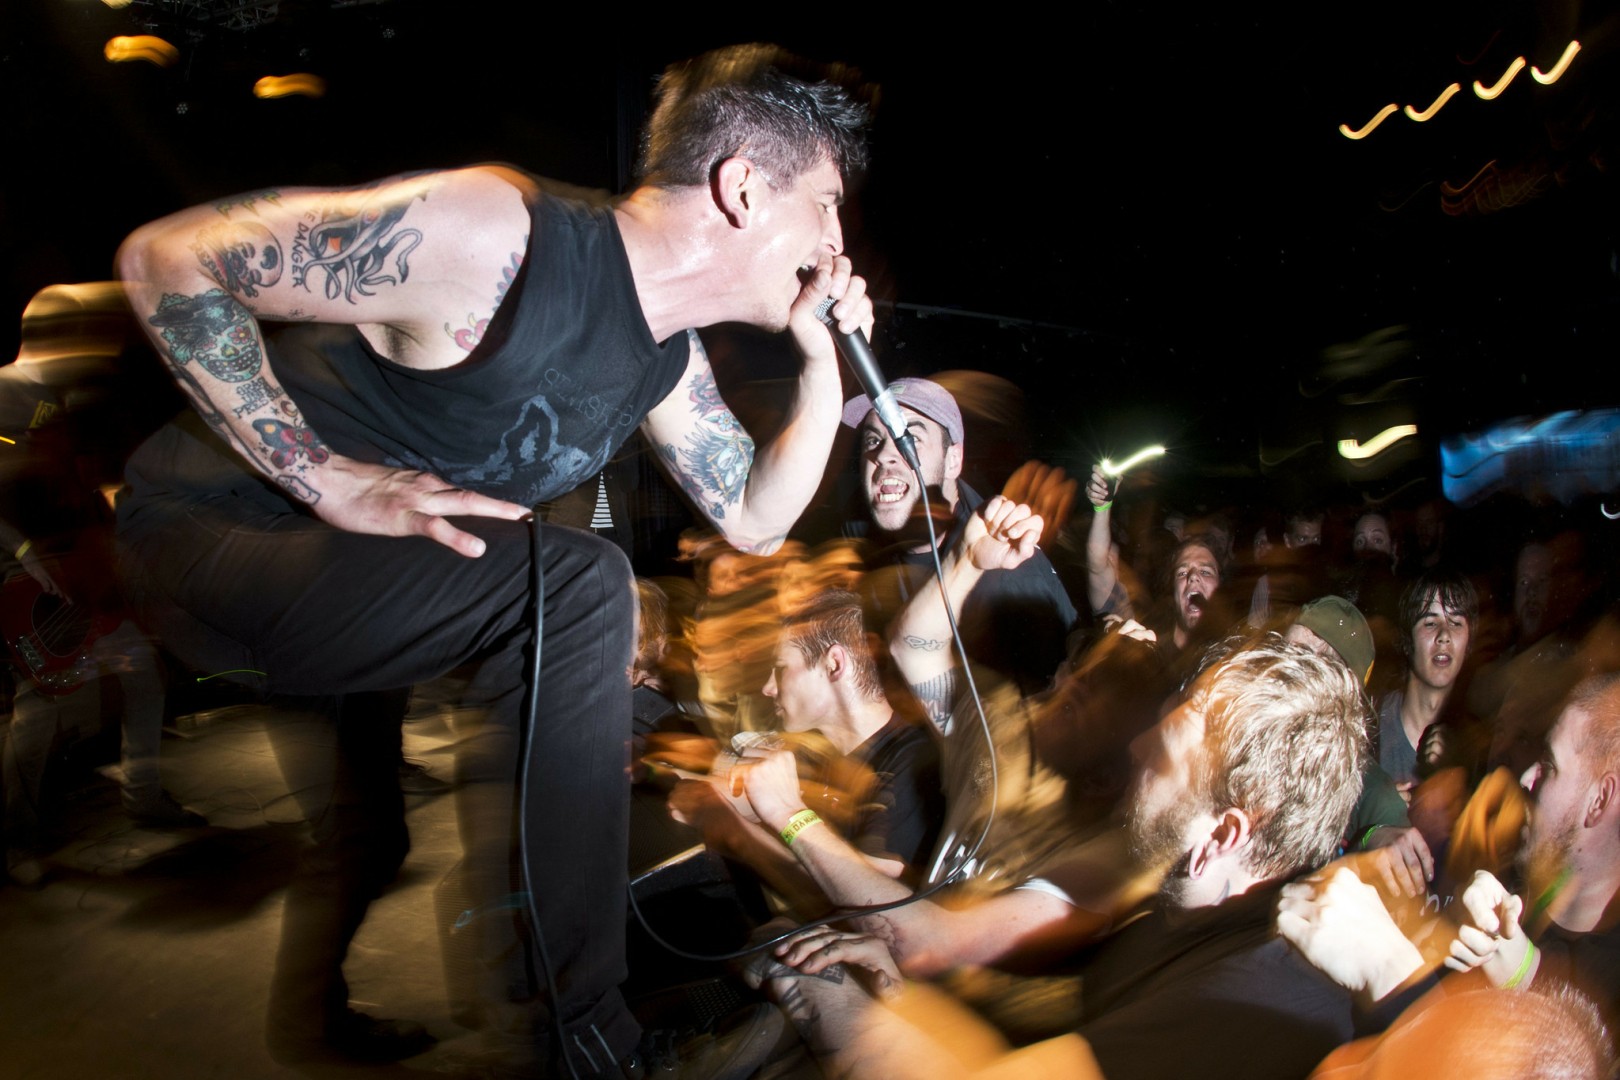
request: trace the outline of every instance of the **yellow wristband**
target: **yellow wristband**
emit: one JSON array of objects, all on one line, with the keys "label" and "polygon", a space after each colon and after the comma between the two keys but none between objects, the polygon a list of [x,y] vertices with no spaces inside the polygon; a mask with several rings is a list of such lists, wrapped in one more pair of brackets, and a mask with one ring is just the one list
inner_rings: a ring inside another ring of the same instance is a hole
[{"label": "yellow wristband", "polygon": [[780,834],[784,844],[791,846],[799,833],[816,824],[822,823],[822,820],[814,810],[804,809],[791,816],[785,827],[781,830]]},{"label": "yellow wristband", "polygon": [[1533,943],[1527,941],[1527,950],[1516,973],[1502,987],[1510,990],[1518,987],[1529,970],[1536,951]]},{"label": "yellow wristband", "polygon": [[20,561],[31,549],[33,545],[31,539],[25,539],[21,545],[15,550],[15,557]]}]

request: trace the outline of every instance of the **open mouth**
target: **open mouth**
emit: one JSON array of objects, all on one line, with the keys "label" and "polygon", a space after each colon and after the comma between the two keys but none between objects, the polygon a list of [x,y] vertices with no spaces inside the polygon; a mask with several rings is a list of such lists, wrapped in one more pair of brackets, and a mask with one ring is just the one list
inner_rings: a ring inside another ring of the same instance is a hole
[{"label": "open mouth", "polygon": [[900,502],[905,496],[909,489],[909,485],[897,478],[889,477],[879,482],[875,495],[874,501],[879,504],[892,504]]}]

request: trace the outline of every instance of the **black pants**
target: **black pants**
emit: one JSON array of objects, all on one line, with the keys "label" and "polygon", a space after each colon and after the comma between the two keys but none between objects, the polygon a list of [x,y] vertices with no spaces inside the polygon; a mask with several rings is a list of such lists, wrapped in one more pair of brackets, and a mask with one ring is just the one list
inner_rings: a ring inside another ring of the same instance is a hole
[{"label": "black pants", "polygon": [[[121,508],[120,548],[129,596],[167,647],[201,670],[253,669],[263,675],[240,676],[274,694],[335,697],[407,687],[475,663],[469,703],[483,708],[485,719],[458,759],[470,883],[492,896],[506,890],[515,780],[523,793],[523,829],[542,937],[558,987],[558,1010],[570,1036],[623,1057],[640,1036],[617,988],[625,977],[624,950],[630,701],[626,672],[632,649],[634,593],[629,565],[616,547],[580,531],[548,526],[543,532],[544,630],[539,714],[519,762],[520,716],[531,637],[529,532],[525,523],[459,518],[456,523],[487,541],[486,555],[470,560],[426,539],[375,537],[343,532],[295,511],[271,511],[255,499],[220,497],[198,502],[146,497]],[[370,810],[343,815],[324,844],[352,843],[345,820],[367,830],[387,829]],[[346,873],[344,860],[334,859],[332,873]]]}]

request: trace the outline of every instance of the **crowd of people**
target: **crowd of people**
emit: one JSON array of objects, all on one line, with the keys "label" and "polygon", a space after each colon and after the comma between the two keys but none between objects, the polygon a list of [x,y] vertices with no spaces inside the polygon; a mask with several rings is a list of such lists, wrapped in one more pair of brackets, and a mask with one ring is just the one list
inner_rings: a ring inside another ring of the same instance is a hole
[{"label": "crowd of people", "polygon": [[[1146,466],[1122,483],[1097,468],[1085,485],[1031,462],[988,499],[967,484],[970,427],[946,377],[897,380],[905,438],[881,425],[868,395],[845,400],[819,306],[846,332],[872,325],[872,306],[841,247],[843,177],[862,164],[864,109],[843,89],[782,74],[774,51],[743,48],[674,67],[661,82],[637,189],[613,210],[556,199],[513,170],[481,168],[183,211],[137,232],[120,258],[134,312],[193,406],[136,451],[116,503],[121,604],[164,648],[199,670],[235,671],[299,730],[315,843],[293,880],[267,1023],[272,1056],[294,1065],[406,1058],[432,1045],[422,1027],[354,1011],[341,972],[348,941],[409,850],[399,795],[400,725],[411,686],[466,672],[456,794],[470,895],[525,899],[478,923],[480,1075],[635,1075],[663,1052],[620,989],[639,961],[623,948],[633,805],[653,803],[717,860],[756,924],[756,949],[721,976],[746,1003],[714,1031],[675,1050],[690,1076],[1306,1076],[1447,1067],[1477,1076],[1610,1076],[1620,994],[1620,630],[1598,522],[1553,515],[1526,533],[1510,568],[1444,504],[1173,507]],[[711,528],[684,541],[690,576],[656,583],[632,577],[606,464],[636,427]],[[720,396],[698,327],[738,320],[790,333],[805,361],[777,437],[758,448]],[[862,511],[833,539],[797,531],[842,423],[852,436]],[[201,824],[158,786],[155,749],[140,743],[127,770],[131,813],[175,828]],[[2,519],[0,538],[44,591],[56,585],[30,534]],[[585,491],[587,527],[530,526],[531,510]],[[334,612],[364,612],[365,634],[333,641]],[[443,333],[471,310],[489,323],[483,340]],[[6,757],[9,806],[22,747],[14,718]]]}]

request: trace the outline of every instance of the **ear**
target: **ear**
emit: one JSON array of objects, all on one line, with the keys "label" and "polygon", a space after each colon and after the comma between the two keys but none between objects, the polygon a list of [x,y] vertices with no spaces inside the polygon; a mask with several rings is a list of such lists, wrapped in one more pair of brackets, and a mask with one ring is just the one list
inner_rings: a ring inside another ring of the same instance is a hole
[{"label": "ear", "polygon": [[733,157],[723,160],[715,171],[711,180],[711,188],[716,205],[734,228],[748,228],[758,207],[758,192],[764,183],[763,178],[748,158]]},{"label": "ear", "polygon": [[1615,810],[1616,795],[1620,793],[1620,779],[1613,773],[1606,773],[1597,780],[1590,798],[1584,824],[1588,828],[1595,827]]},{"label": "ear", "polygon": [[842,645],[835,643],[828,648],[823,658],[823,664],[828,680],[835,683],[841,680],[848,673],[849,658],[848,653]]},{"label": "ear", "polygon": [[945,451],[943,465],[943,479],[952,480],[959,478],[963,467],[963,448],[961,443],[954,443]]},{"label": "ear", "polygon": [[1224,810],[1215,818],[1213,827],[1207,837],[1195,846],[1189,854],[1188,875],[1194,878],[1200,877],[1215,862],[1240,855],[1248,846],[1251,836],[1251,822],[1245,811],[1234,807]]}]

